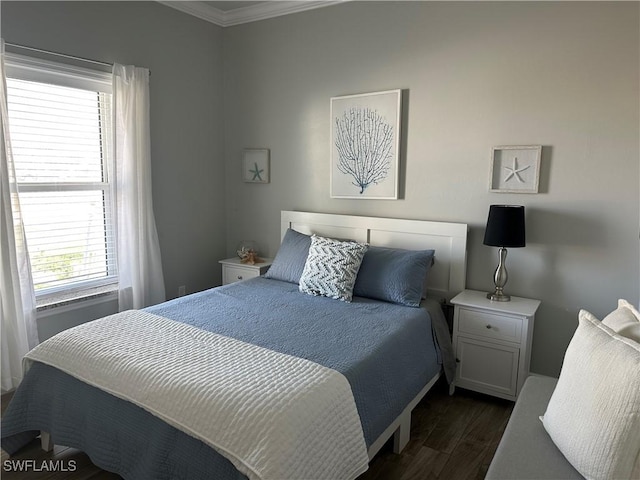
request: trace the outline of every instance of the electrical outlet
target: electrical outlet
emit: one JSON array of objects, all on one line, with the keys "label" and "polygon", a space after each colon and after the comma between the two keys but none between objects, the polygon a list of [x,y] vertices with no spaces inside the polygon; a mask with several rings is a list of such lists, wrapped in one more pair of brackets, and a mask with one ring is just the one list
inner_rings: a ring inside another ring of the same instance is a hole
[{"label": "electrical outlet", "polygon": [[185,285],[182,285],[178,287],[178,296],[180,297],[185,296],[186,292],[186,288]]}]

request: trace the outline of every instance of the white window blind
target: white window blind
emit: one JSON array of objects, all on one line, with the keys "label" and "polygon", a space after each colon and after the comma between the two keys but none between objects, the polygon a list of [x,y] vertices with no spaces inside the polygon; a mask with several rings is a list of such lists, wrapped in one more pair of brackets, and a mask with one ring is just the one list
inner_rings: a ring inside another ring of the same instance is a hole
[{"label": "white window blind", "polygon": [[59,71],[48,62],[35,65],[30,61],[27,68],[20,69],[20,61],[8,66],[7,89],[11,147],[16,169],[20,200],[37,299],[66,292],[79,297],[85,291],[117,282],[115,247],[115,219],[113,215],[113,186],[111,182],[112,158],[112,117],[111,94],[105,77],[104,87],[88,74],[84,83],[81,69]]}]

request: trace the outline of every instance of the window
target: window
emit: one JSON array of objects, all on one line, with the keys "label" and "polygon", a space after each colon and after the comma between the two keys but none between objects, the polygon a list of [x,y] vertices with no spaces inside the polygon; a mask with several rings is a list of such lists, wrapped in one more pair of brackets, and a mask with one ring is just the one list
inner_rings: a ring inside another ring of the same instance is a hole
[{"label": "window", "polygon": [[110,75],[23,57],[7,55],[7,91],[11,145],[37,301],[39,306],[114,289],[117,282],[115,227],[112,177],[113,135]]}]

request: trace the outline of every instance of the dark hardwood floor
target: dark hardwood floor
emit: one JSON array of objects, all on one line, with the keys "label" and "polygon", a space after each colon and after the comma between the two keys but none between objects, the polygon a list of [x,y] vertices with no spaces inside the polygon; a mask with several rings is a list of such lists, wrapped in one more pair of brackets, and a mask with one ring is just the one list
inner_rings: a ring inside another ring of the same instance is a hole
[{"label": "dark hardwood floor", "polygon": [[425,480],[432,479],[455,480],[482,480],[485,476],[513,408],[513,402],[457,388],[453,396],[448,396],[448,386],[443,382],[438,382],[414,410],[412,417],[411,440],[400,455],[392,454],[390,441],[385,447],[372,461],[369,470],[357,480]]},{"label": "dark hardwood floor", "polygon": [[[453,396],[448,396],[448,387],[440,380],[413,411],[411,441],[400,455],[392,454],[390,441],[373,460],[368,471],[357,480],[418,480],[439,479],[450,480],[483,479],[513,408],[512,402],[458,389]],[[75,449],[57,446],[49,453],[43,452],[38,441],[34,441],[11,459],[35,460],[38,465],[44,460],[61,461],[61,465],[75,465],[74,471],[60,472],[16,472],[6,470],[5,460],[10,458],[2,451],[2,478],[18,480],[107,480],[120,479],[117,475],[104,471],[93,465],[87,455]],[[2,399],[2,412],[10,397],[5,395]]]}]

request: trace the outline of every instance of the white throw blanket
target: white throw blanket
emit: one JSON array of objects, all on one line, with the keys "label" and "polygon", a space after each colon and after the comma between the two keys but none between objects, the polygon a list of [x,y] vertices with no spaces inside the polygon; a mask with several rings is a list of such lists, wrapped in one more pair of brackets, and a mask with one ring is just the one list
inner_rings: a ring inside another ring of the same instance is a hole
[{"label": "white throw blanket", "polygon": [[361,425],[349,383],[342,374],[307,360],[276,352],[141,311],[127,311],[66,330],[37,346],[24,359],[25,372],[33,360],[53,366],[91,385],[138,405],[173,426],[205,442],[229,459],[239,470],[251,479],[353,479],[367,469],[368,457]]}]

